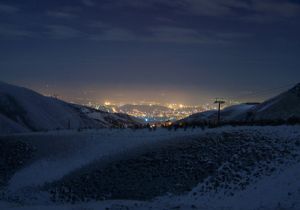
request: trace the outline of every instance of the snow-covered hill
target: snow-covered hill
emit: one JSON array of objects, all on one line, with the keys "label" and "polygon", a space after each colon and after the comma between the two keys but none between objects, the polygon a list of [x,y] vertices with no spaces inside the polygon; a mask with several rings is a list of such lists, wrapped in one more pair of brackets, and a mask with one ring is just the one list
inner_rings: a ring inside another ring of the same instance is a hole
[{"label": "snow-covered hill", "polygon": [[251,115],[250,117],[255,120],[278,120],[276,119],[286,120],[293,117],[298,118],[300,118],[300,83],[288,91],[287,91],[269,100],[268,100],[252,109],[251,111]]},{"label": "snow-covered hill", "polygon": [[[272,120],[274,121],[279,120],[284,121],[288,120],[292,118],[296,119],[300,119],[300,83],[288,91],[287,91],[279,95],[260,104],[248,103],[231,106],[221,110],[221,121],[224,122],[258,122],[266,120],[268,121]],[[190,123],[213,122],[217,120],[217,110],[210,110],[204,112],[198,113],[190,116],[184,119],[179,121],[180,122]]]},{"label": "snow-covered hill", "polygon": [[0,82],[0,134],[33,131],[42,131],[58,129],[65,129],[72,128],[70,129],[85,128],[98,128],[114,126],[129,126],[139,124],[135,118],[126,115],[112,114],[80,106],[80,105],[71,104],[57,99],[43,96],[35,92],[25,88],[15,86]]},{"label": "snow-covered hill", "polygon": [[[257,105],[255,104],[241,104],[232,106],[226,108],[221,111],[221,115],[222,121],[226,122],[231,121],[235,121],[242,120],[244,116],[242,116]],[[204,112],[198,113],[190,116],[184,119],[179,121],[179,122],[190,123],[208,122],[213,122],[217,120],[217,110],[210,110]]]}]

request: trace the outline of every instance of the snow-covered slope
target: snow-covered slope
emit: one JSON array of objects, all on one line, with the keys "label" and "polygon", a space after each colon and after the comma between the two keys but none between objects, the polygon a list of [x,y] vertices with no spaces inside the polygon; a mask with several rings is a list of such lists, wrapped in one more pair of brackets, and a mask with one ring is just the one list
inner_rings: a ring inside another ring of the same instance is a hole
[{"label": "snow-covered slope", "polygon": [[1,114],[0,115],[0,134],[7,133],[13,133],[26,132],[30,130],[26,128],[14,121]]},{"label": "snow-covered slope", "polygon": [[216,119],[217,115],[217,111],[215,110],[208,110],[210,111],[206,111],[194,114],[184,119],[178,121],[180,124],[180,122],[185,123],[191,123],[204,122],[209,121],[215,119]]},{"label": "snow-covered slope", "polygon": [[[222,121],[232,121],[243,120],[241,119],[245,116],[242,116],[257,105],[255,104],[241,104],[232,106],[226,108],[221,111],[221,115]],[[217,110],[210,110],[208,111],[207,111],[195,114],[188,117],[178,122],[197,123],[197,122],[216,121],[217,119]]]},{"label": "snow-covered slope", "polygon": [[0,181],[0,209],[7,209],[96,209],[148,209],[196,209],[219,210],[229,209],[238,210],[275,209],[298,210],[300,206],[299,158],[300,154],[300,126],[228,127],[214,129],[194,129],[171,131],[164,129],[158,129],[154,132],[150,132],[146,129],[137,130],[125,129],[114,130],[106,129],[79,132],[73,131],[56,131],[44,133],[24,134],[0,137],[0,159],[6,170],[0,170],[0,180],[5,187],[1,189]]},{"label": "snow-covered slope", "polygon": [[255,120],[278,120],[276,119],[286,120],[293,117],[300,118],[300,83],[291,89],[269,100],[268,100],[251,110],[251,117]]},{"label": "snow-covered slope", "polygon": [[[240,121],[245,122],[249,121],[274,120],[282,120],[284,121],[293,118],[300,119],[300,83],[288,91],[287,91],[279,95],[260,104],[256,104],[250,103],[236,105],[228,107],[221,111],[221,120],[224,122],[235,122]],[[196,123],[209,121],[212,122],[217,120],[217,110],[211,110],[204,112],[195,114],[188,117],[178,122]]]},{"label": "snow-covered slope", "polygon": [[[124,115],[111,114],[68,103],[57,99],[43,96],[35,92],[25,88],[15,86],[0,82],[0,125],[4,125],[0,129],[0,134],[30,131],[38,131],[73,128],[75,129],[80,128],[97,128],[124,125],[130,125],[138,123],[135,119]],[[92,118],[88,115],[93,114],[101,117],[101,120]],[[88,110],[88,114],[83,110]]]}]

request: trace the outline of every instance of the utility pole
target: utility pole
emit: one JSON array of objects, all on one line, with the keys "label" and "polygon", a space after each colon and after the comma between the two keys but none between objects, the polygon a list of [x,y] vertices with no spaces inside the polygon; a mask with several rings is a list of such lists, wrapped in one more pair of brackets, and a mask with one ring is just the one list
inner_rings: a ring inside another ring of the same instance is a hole
[{"label": "utility pole", "polygon": [[225,102],[225,100],[221,99],[219,99],[217,98],[214,103],[217,104],[218,104],[218,116],[217,123],[219,126],[221,119],[221,104],[224,104]]}]

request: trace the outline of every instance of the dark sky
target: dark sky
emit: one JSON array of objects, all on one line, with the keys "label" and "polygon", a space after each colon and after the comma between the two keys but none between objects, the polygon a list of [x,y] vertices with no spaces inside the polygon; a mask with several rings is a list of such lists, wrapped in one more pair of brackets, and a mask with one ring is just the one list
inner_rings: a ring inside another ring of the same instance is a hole
[{"label": "dark sky", "polygon": [[205,102],[217,96],[243,100],[261,100],[275,94],[300,81],[300,1],[283,0],[111,0],[0,0],[0,80],[29,87],[45,93],[57,93],[68,99],[89,98],[101,101],[106,100],[121,101],[154,100],[170,102],[193,103]]}]

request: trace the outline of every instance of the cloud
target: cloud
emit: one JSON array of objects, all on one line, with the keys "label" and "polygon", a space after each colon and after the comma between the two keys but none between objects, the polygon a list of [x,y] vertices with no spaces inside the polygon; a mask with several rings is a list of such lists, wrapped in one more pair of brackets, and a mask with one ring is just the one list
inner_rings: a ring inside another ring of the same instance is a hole
[{"label": "cloud", "polygon": [[[161,6],[165,6],[170,9],[178,13],[187,15],[204,16],[216,17],[225,16],[240,16],[245,17],[253,15],[264,15],[278,17],[294,17],[299,15],[300,9],[300,4],[291,1],[283,0],[218,0],[149,0],[145,1],[137,0],[115,0],[109,2],[110,7],[123,7],[146,8],[150,8],[155,9]],[[241,9],[245,11],[244,13],[241,13]]]},{"label": "cloud", "polygon": [[206,43],[210,41],[206,36],[200,33],[196,30],[194,29],[178,27],[164,26],[159,26],[161,27],[157,27],[150,29],[152,36],[149,40],[163,42],[167,42],[186,43]]},{"label": "cloud", "polygon": [[[252,0],[248,1],[240,0],[229,0],[225,1],[221,0],[183,0],[186,4],[185,9],[186,11],[196,15],[213,16],[222,16],[233,15],[237,16],[239,15],[244,17],[251,16],[269,16],[266,18],[270,19],[272,17],[276,19],[283,17],[294,17],[300,14],[300,4],[284,0]],[[240,14],[237,9],[241,9],[248,12]]]},{"label": "cloud", "polygon": [[245,39],[253,37],[254,35],[250,33],[233,32],[216,32],[218,33],[214,33],[216,34],[212,36],[214,36],[221,39],[221,40],[230,42],[234,40],[236,41],[241,39]]},{"label": "cloud", "polygon": [[284,1],[277,1],[263,0],[259,1],[257,0],[253,2],[253,7],[256,12],[262,13],[264,14],[285,17],[294,17],[300,14],[300,5],[299,3],[295,3]]},{"label": "cloud", "polygon": [[191,28],[180,27],[166,26],[156,26],[158,27],[147,28],[146,33],[140,34],[128,29],[120,28],[102,28],[102,31],[100,33],[89,35],[89,40],[102,41],[119,41],[132,42],[130,41],[139,42],[167,43],[190,44],[228,44],[231,42],[250,37],[250,34],[236,33],[230,33],[206,32],[201,32],[195,29]]},{"label": "cloud", "polygon": [[0,4],[0,12],[7,13],[15,13],[19,11],[19,8],[14,6],[4,4]]},{"label": "cloud", "polygon": [[169,8],[181,13],[189,14],[193,15],[214,16],[226,15],[231,13],[236,8],[243,8],[248,7],[248,3],[242,0],[226,0],[228,1],[220,0],[150,0],[146,1],[134,0],[117,0],[110,2],[111,5],[120,6],[125,6],[143,8],[155,8],[160,5],[166,6]]},{"label": "cloud", "polygon": [[147,33],[143,34],[138,34],[131,30],[126,29],[122,28],[103,28],[101,33],[90,36],[90,39],[100,41],[127,41],[150,42],[165,42],[188,43],[203,43],[207,42],[206,37],[202,36],[200,33],[193,29],[176,27],[165,26],[156,27],[147,29]]},{"label": "cloud", "polygon": [[60,25],[50,25],[46,26],[47,31],[46,33],[50,38],[59,39],[66,39],[75,38],[79,38],[84,36],[84,33],[78,30],[68,26]]},{"label": "cloud", "polygon": [[266,24],[274,22],[276,22],[282,19],[282,17],[275,17],[271,15],[261,14],[252,14],[250,15],[244,16],[240,18],[239,19],[243,21],[257,23],[262,24]]},{"label": "cloud", "polygon": [[98,34],[94,34],[89,37],[91,40],[102,41],[140,41],[141,39],[142,38],[136,35],[136,34],[129,30],[120,28],[109,28],[102,31],[102,32]]},{"label": "cloud", "polygon": [[109,26],[105,23],[101,21],[94,21],[90,23],[89,26],[89,27],[94,28],[105,28]]},{"label": "cloud", "polygon": [[185,12],[195,15],[208,16],[220,16],[231,15],[235,13],[235,9],[242,8],[244,9],[249,7],[248,3],[243,1],[237,0],[229,0],[225,1],[221,0],[210,0],[212,1],[204,0],[185,0]]},{"label": "cloud", "polygon": [[150,40],[154,41],[163,42],[186,43],[187,44],[191,43],[200,44],[227,44],[252,37],[252,34],[235,32],[231,32],[205,31],[200,31],[196,29],[191,28],[179,27],[163,26],[158,27],[150,29],[152,33],[152,37]]},{"label": "cloud", "polygon": [[300,15],[300,4],[285,1],[263,0],[252,0],[252,4],[250,9],[248,9],[252,12],[248,14],[240,17],[239,19],[243,21],[245,21],[263,24],[271,23],[275,22],[282,21],[292,18],[294,18]]},{"label": "cloud", "polygon": [[73,14],[72,13],[60,11],[48,11],[47,14],[49,16],[57,18],[63,18],[70,19],[75,18],[78,16]]},{"label": "cloud", "polygon": [[176,24],[176,20],[171,18],[163,17],[155,17],[156,21],[161,23],[170,24]]},{"label": "cloud", "polygon": [[47,11],[47,13],[46,13],[48,16],[56,18],[69,19],[77,18],[79,16],[75,13],[77,13],[82,11],[82,8],[77,6],[66,6],[62,7],[52,11]]},{"label": "cloud", "polygon": [[30,31],[23,29],[18,28],[14,26],[0,26],[0,37],[5,38],[13,39],[20,38],[32,37],[33,35],[34,34]]},{"label": "cloud", "polygon": [[82,0],[82,3],[86,6],[91,7],[95,6],[95,2],[92,0]]}]

